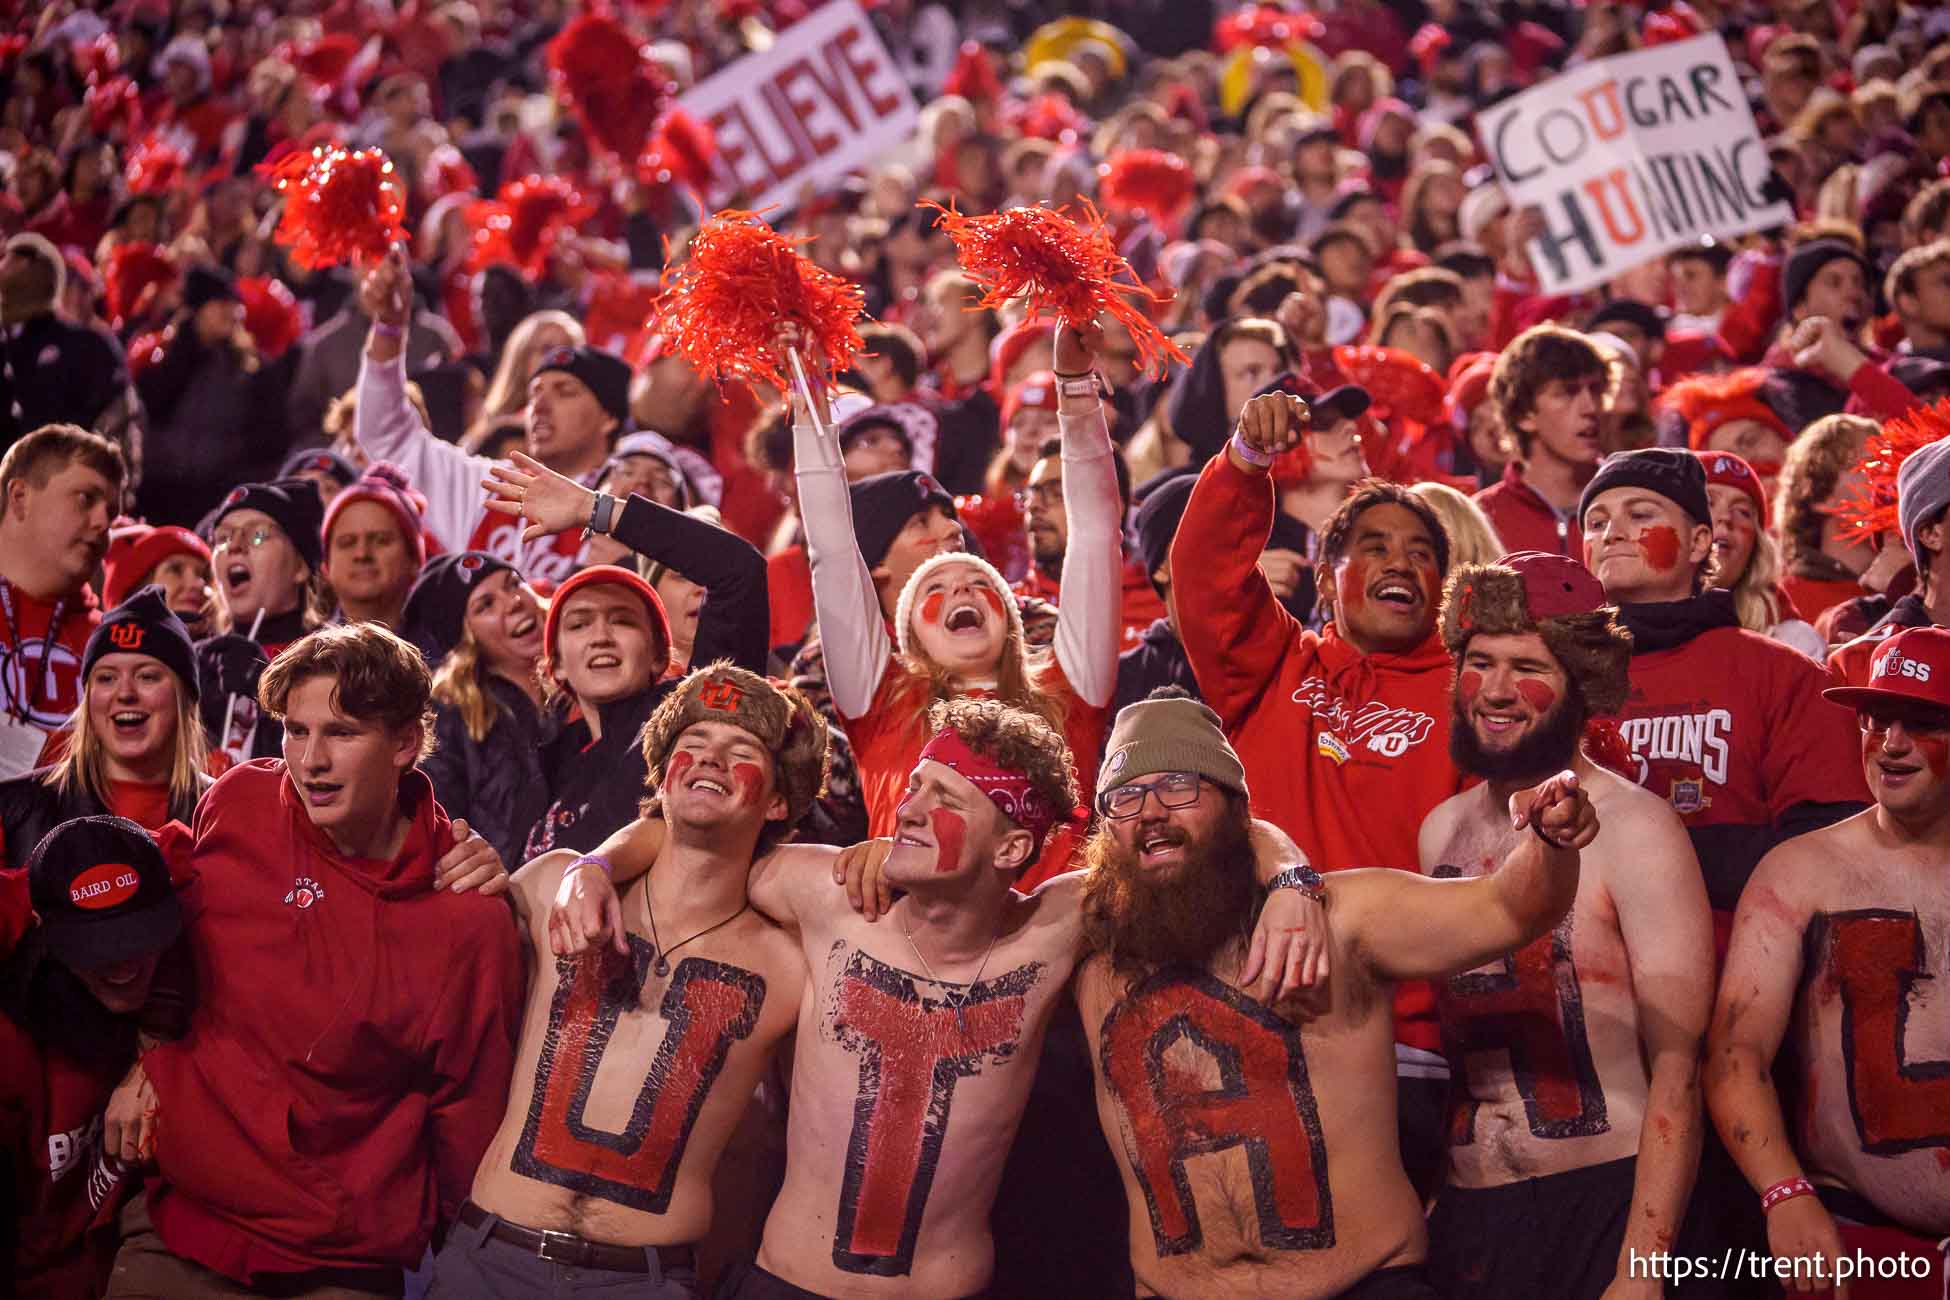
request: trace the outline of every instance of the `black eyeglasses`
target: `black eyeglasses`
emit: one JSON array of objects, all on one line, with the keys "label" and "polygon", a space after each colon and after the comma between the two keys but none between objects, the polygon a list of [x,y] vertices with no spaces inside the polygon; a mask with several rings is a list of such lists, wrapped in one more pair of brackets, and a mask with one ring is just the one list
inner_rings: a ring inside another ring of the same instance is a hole
[{"label": "black eyeglasses", "polygon": [[1198,774],[1190,772],[1171,772],[1150,783],[1131,783],[1112,788],[1099,795],[1097,805],[1098,812],[1111,820],[1125,820],[1138,816],[1147,798],[1155,794],[1161,807],[1168,810],[1189,806],[1199,799],[1201,778]]}]

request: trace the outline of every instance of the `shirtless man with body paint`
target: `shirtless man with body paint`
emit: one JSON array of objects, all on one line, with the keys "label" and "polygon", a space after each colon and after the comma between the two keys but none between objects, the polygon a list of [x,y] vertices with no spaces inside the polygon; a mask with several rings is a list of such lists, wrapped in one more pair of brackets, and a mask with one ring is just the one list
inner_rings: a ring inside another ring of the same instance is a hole
[{"label": "shirtless man with body paint", "polygon": [[542,855],[513,875],[509,890],[532,958],[527,1003],[506,1114],[436,1265],[433,1296],[469,1300],[608,1289],[642,1274],[642,1295],[679,1300],[699,1294],[693,1246],[712,1224],[712,1172],[781,1039],[794,1029],[806,967],[791,936],[750,909],[745,892],[753,858],[790,834],[823,782],[827,729],[803,700],[775,689],[755,675],[722,662],[695,673],[652,714],[642,741],[670,833],[650,870],[621,900],[622,935],[593,953],[564,957],[548,931],[549,908],[565,876],[599,871],[599,865],[564,850]]},{"label": "shirtless man with body paint", "polygon": [[[810,971],[800,1005],[789,1110],[787,1172],[755,1265],[719,1293],[737,1297],[958,1297],[980,1293],[990,1281],[994,1249],[988,1213],[1028,1096],[1046,1029],[1082,954],[1081,873],[1066,873],[1024,897],[1009,886],[1036,857],[1043,835],[1071,813],[1076,796],[1062,739],[1038,717],[991,700],[965,698],[939,703],[929,717],[932,738],[913,771],[893,842],[842,864],[831,849],[786,845],[760,861],[749,882],[752,904],[794,931]],[[1267,905],[1244,972],[1257,995],[1268,1000],[1310,978],[1326,929],[1318,902],[1281,888]],[[615,925],[614,896],[602,872],[584,870],[567,881],[554,914],[569,946],[598,941]],[[660,822],[646,819],[619,833],[601,848],[621,882],[635,873],[664,836]],[[1259,822],[1253,841],[1262,879],[1299,860],[1290,841]],[[848,873],[860,912],[832,884],[836,871]]]},{"label": "shirtless man with body paint", "polygon": [[1099,1117],[1119,1162],[1130,1211],[1131,1260],[1140,1296],[1233,1300],[1259,1297],[1436,1300],[1422,1267],[1427,1245],[1422,1206],[1402,1165],[1397,1133],[1392,985],[1398,979],[1437,977],[1523,946],[1561,919],[1579,887],[1579,851],[1598,831],[1591,804],[1568,771],[1507,800],[1511,845],[1502,870],[1480,879],[1440,883],[1394,869],[1349,869],[1311,878],[1328,898],[1332,978],[1324,989],[1269,1010],[1241,995],[1240,978],[1259,897],[1242,850],[1248,814],[1245,772],[1211,711],[1192,699],[1155,696],[1121,711],[1104,767],[1118,782],[1098,799],[1106,821],[1090,842],[1085,931],[1094,949],[1078,976],[1078,999],[1096,1073]]},{"label": "shirtless man with body paint", "polygon": [[1714,976],[1711,920],[1697,859],[1678,816],[1665,802],[1592,762],[1579,748],[1588,717],[1615,712],[1626,698],[1631,645],[1597,581],[1577,561],[1533,551],[1461,568],[1449,578],[1441,631],[1458,668],[1450,746],[1458,766],[1483,782],[1437,807],[1420,831],[1423,870],[1434,878],[1489,876],[1521,840],[1503,811],[1511,795],[1566,767],[1576,773],[1604,828],[1584,853],[1576,902],[1558,925],[1520,950],[1439,984],[1438,1011],[1458,1088],[1447,1181],[1429,1222],[1432,1277],[1449,1300],[1548,1295],[1558,1300],[1663,1296],[1665,1278],[1631,1260],[1674,1251],[1696,1171],[1704,1126],[1697,1072]]},{"label": "shirtless man with body paint", "polygon": [[[1829,689],[1828,698],[1857,711],[1862,766],[1875,803],[1868,811],[1775,848],[1758,867],[1740,900],[1709,1039],[1704,1088],[1711,1117],[1764,1209],[1769,1250],[1790,1294],[1826,1293],[1842,1258],[1929,1260],[1928,1276],[1855,1281],[1835,1291],[1844,1300],[1942,1296],[1945,1263],[1940,1243],[1950,1232],[1950,985],[1950,765],[1950,630],[1916,627],[1889,638],[1876,650],[1865,686]],[[1785,1042],[1784,1067],[1769,1071]]]}]

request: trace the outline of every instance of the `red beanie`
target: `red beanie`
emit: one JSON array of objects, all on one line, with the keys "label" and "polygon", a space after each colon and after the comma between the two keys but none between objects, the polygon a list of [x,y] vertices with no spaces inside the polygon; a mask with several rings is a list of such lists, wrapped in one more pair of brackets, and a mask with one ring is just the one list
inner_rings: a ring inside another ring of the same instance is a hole
[{"label": "red beanie", "polygon": [[113,535],[104,562],[103,605],[111,610],[144,585],[147,578],[163,561],[177,554],[193,555],[208,566],[212,558],[210,549],[194,532],[177,526],[146,527],[139,526]]},{"label": "red beanie", "polygon": [[1009,370],[1030,347],[1040,344],[1047,348],[1054,335],[1055,326],[1052,322],[1042,319],[1030,319],[1010,327],[997,336],[992,345],[992,359],[991,382],[999,389]]},{"label": "red beanie", "polygon": [[424,565],[427,553],[424,525],[425,498],[412,488],[405,472],[389,462],[377,462],[368,467],[365,473],[333,498],[325,512],[321,532],[326,564],[330,561],[330,539],[337,521],[350,505],[363,501],[379,504],[393,513],[408,544],[415,556],[415,574]]},{"label": "red beanie", "polygon": [[1005,430],[1010,426],[1016,414],[1023,409],[1054,411],[1058,409],[1057,381],[1052,371],[1040,370],[1020,379],[1004,399],[1001,409],[1001,428]]},{"label": "red beanie", "polygon": [[651,616],[651,622],[661,650],[667,660],[671,646],[671,636],[666,612],[660,598],[652,587],[634,571],[615,565],[596,565],[579,570],[560,585],[550,599],[544,626],[544,657],[551,665],[555,655],[561,612],[570,596],[584,588],[601,585],[618,585],[628,589],[643,601]]}]

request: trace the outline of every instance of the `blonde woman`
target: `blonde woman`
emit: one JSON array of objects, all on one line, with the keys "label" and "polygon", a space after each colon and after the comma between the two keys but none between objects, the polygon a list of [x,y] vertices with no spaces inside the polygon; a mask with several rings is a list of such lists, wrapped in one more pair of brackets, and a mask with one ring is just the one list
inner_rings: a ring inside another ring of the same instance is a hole
[{"label": "blonde woman", "polygon": [[1440,482],[1424,481],[1411,485],[1410,490],[1427,502],[1440,519],[1449,537],[1452,568],[1468,564],[1495,564],[1506,554],[1507,550],[1487,516],[1471,498],[1454,488]]},{"label": "blonde woman", "polygon": [[467,433],[467,450],[503,416],[520,414],[528,404],[529,382],[542,358],[555,348],[584,346],[586,339],[582,325],[566,312],[551,309],[532,313],[519,322],[509,335],[474,427]]},{"label": "blonde woman", "polygon": [[1781,568],[1779,548],[1770,533],[1763,483],[1751,465],[1737,454],[1720,451],[1695,451],[1706,473],[1713,532],[1713,584],[1731,591],[1740,625],[1795,648],[1819,662],[1825,659],[1828,645],[1811,624],[1799,618],[1779,583]]},{"label": "blonde woman", "polygon": [[548,789],[541,761],[542,745],[552,732],[538,670],[543,648],[543,606],[538,596],[509,564],[484,551],[439,555],[425,565],[407,600],[400,628],[434,666],[435,750],[421,765],[448,815],[466,820],[509,862],[522,862],[529,830],[547,809]]},{"label": "blonde woman", "polygon": [[202,792],[209,786],[207,746],[197,713],[198,681],[195,656],[188,630],[168,608],[162,587],[145,587],[105,616],[85,645],[81,666],[82,696],[69,728],[49,743],[52,749],[65,739],[65,752],[48,766],[0,785],[0,845],[6,867],[23,867],[41,837],[58,824],[77,817],[110,814],[123,817],[153,832],[172,819],[189,823]]}]

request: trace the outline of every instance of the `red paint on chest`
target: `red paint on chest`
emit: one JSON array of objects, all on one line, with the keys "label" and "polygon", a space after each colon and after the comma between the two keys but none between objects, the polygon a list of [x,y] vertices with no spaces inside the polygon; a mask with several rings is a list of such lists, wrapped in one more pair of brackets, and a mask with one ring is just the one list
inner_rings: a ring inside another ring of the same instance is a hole
[{"label": "red paint on chest", "polygon": [[1913,983],[1924,973],[1925,961],[1921,919],[1913,912],[1867,910],[1833,916],[1829,958],[1843,1001],[1845,1032],[1841,1046],[1850,1084],[1848,1100],[1864,1151],[1876,1155],[1895,1154],[1925,1146],[1950,1147],[1950,1073],[1942,1073],[1946,1063],[1917,1061],[1904,1050]]},{"label": "red paint on chest", "polygon": [[935,808],[929,812],[930,827],[937,843],[937,855],[936,870],[938,874],[953,872],[959,864],[966,824],[958,814],[943,808]]},{"label": "red paint on chest", "polygon": [[1557,694],[1547,683],[1531,678],[1524,678],[1516,681],[1516,689],[1531,709],[1539,715],[1548,713],[1557,701]]},{"label": "red paint on chest", "polygon": [[924,598],[921,608],[921,614],[924,621],[932,625],[939,625],[941,618],[941,612],[945,602],[945,592],[935,591]]},{"label": "red paint on chest", "polygon": [[1680,540],[1675,530],[1668,525],[1656,525],[1643,530],[1637,540],[1648,563],[1658,570],[1670,570],[1676,567],[1679,560]]},{"label": "red paint on chest", "polygon": [[1482,674],[1474,671],[1462,671],[1458,678],[1458,689],[1461,700],[1466,705],[1472,704],[1482,687]]}]

